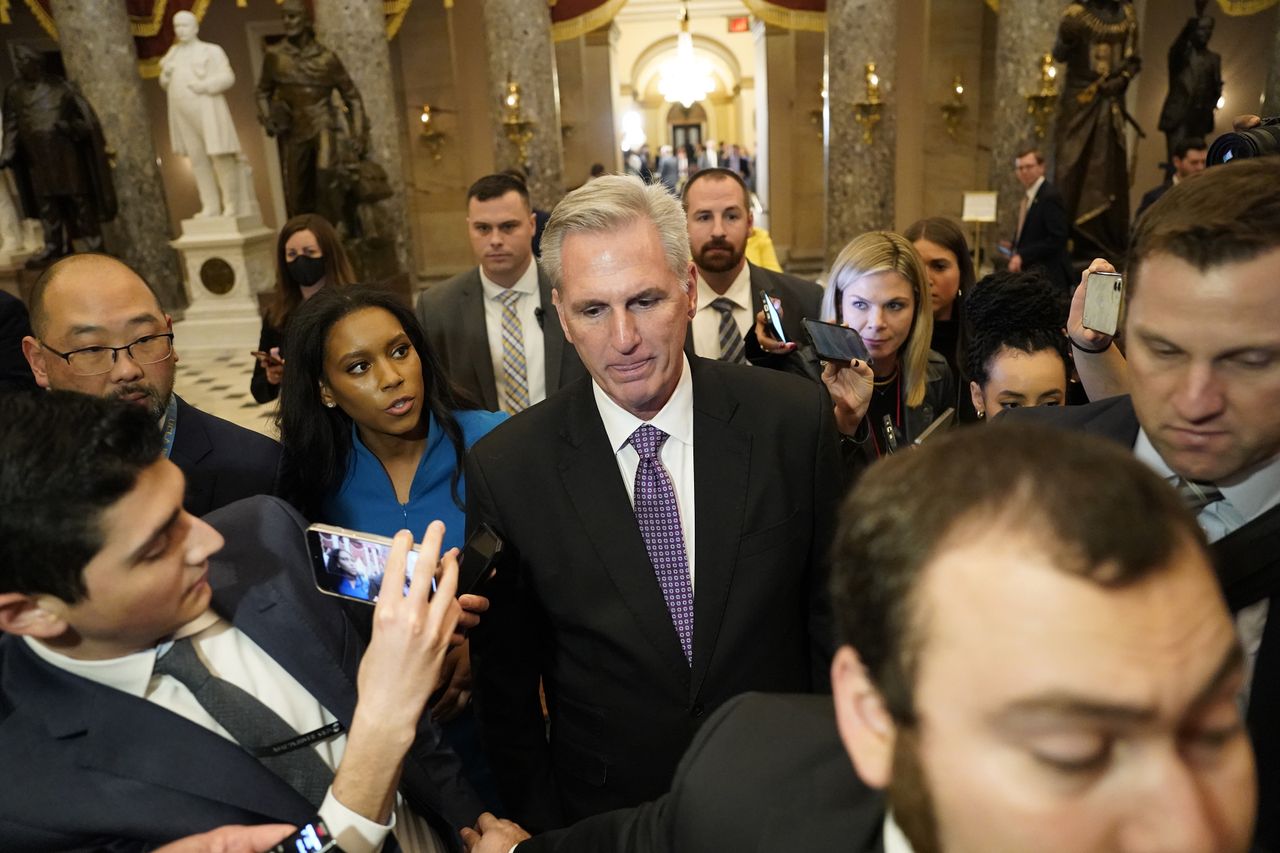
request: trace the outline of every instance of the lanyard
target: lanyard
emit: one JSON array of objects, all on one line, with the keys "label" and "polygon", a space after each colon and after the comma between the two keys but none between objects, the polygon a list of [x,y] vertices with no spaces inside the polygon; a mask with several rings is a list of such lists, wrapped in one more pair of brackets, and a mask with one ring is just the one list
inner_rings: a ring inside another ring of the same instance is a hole
[{"label": "lanyard", "polygon": [[171,454],[176,430],[177,412],[177,396],[171,393],[165,415],[163,429],[164,444],[163,447],[165,458],[169,458]]}]

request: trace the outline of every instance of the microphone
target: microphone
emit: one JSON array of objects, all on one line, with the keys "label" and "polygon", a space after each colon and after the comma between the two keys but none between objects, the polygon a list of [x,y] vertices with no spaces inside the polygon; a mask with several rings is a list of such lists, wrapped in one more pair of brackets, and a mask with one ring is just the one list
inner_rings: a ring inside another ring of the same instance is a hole
[{"label": "microphone", "polygon": [[544,310],[541,306],[537,306],[534,310],[535,319],[540,329],[544,329],[544,320],[545,314]]}]

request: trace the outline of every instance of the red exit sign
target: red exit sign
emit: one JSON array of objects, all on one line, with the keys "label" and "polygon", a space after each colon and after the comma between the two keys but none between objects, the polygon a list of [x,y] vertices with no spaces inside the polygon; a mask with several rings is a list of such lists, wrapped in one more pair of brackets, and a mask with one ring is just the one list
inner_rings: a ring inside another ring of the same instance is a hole
[{"label": "red exit sign", "polygon": [[728,33],[743,33],[749,31],[749,16],[738,16],[728,18]]}]

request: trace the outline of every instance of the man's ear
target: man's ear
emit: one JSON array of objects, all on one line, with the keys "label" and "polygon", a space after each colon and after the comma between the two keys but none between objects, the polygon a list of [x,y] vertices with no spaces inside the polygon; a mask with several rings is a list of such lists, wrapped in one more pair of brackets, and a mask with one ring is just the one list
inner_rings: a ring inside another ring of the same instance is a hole
[{"label": "man's ear", "polygon": [[33,637],[41,639],[52,639],[65,633],[69,626],[64,617],[65,607],[60,600],[48,595],[33,596],[21,593],[0,593],[0,631],[16,635]]},{"label": "man's ear", "polygon": [[693,261],[689,261],[686,279],[688,301],[689,299],[688,318],[691,322],[697,311],[697,297],[698,293],[697,278],[697,268]]},{"label": "man's ear", "polygon": [[[171,339],[171,355],[172,363],[176,365],[179,360],[179,358],[176,346],[173,346],[173,342]],[[173,333],[173,321],[171,316],[166,313],[164,315],[168,333]]]},{"label": "man's ear", "polygon": [[553,287],[551,292],[553,305],[555,309],[564,337],[569,344],[574,344],[567,321],[565,308],[562,301],[560,291],[558,287]]},{"label": "man's ear", "polygon": [[49,389],[49,383],[45,360],[47,356],[44,348],[36,338],[31,336],[24,336],[21,342],[22,351],[31,369],[36,382],[41,388]]},{"label": "man's ear", "polygon": [[847,644],[838,650],[832,662],[831,679],[839,734],[859,776],[871,788],[886,788],[891,779],[896,731],[896,726],[878,690],[872,683],[856,651]]}]

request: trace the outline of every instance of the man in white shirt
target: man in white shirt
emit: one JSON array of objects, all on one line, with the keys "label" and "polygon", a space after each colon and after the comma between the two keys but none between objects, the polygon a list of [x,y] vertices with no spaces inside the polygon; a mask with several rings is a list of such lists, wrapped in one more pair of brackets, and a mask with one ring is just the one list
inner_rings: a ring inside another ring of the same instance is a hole
[{"label": "man in white shirt", "polygon": [[[440,674],[441,661],[459,618],[454,554],[445,554],[438,592],[428,600],[429,574],[419,572],[408,595],[380,598],[367,655],[337,600],[324,597],[310,585],[302,519],[275,498],[249,498],[199,519],[182,509],[183,475],[162,453],[162,436],[141,407],[65,392],[9,399],[0,415],[0,631],[0,766],[0,834],[6,845],[21,850],[142,849],[227,824],[302,824],[318,813],[347,853],[395,849],[436,853],[454,847],[454,829],[480,808],[423,710]],[[400,533],[388,564],[388,588],[399,589],[411,536]],[[422,564],[433,565],[444,528],[438,522],[426,531]]]},{"label": "man in white shirt", "polygon": [[417,299],[416,313],[451,382],[475,402],[492,411],[517,413],[539,402],[566,383],[582,375],[582,366],[572,348],[566,346],[552,305],[550,285],[532,254],[536,222],[525,183],[516,176],[500,173],[479,178],[468,190],[468,232],[477,267],[423,291]]}]

